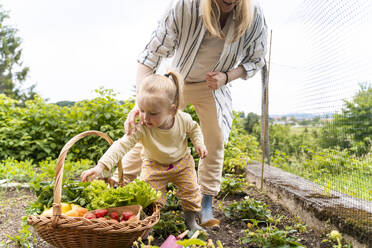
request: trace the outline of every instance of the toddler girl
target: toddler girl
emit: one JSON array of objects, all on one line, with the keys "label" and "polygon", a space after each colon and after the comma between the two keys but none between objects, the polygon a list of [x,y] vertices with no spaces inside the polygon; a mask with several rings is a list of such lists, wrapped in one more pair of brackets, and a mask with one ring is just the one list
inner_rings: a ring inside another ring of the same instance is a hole
[{"label": "toddler girl", "polygon": [[195,121],[193,121],[190,115],[179,110],[182,93],[182,77],[174,71],[170,71],[169,74],[161,75],[153,74],[145,78],[142,82],[137,92],[137,103],[140,110],[140,118],[144,125],[136,125],[136,131],[130,135],[126,135],[114,142],[101,158],[98,163],[94,168],[84,171],[80,177],[83,182],[100,174],[105,168],[109,170],[128,152],[134,147],[137,142],[143,145],[141,156],[143,160],[142,169],[140,178],[148,183],[156,189],[162,192],[161,205],[164,206],[166,199],[166,186],[170,182],[176,185],[178,189],[177,195],[181,202],[185,215],[185,223],[190,230],[198,230],[202,229],[196,222],[197,213],[201,210],[201,197],[195,169],[194,161],[187,146],[187,136],[190,137],[197,153],[203,160],[207,155],[207,151],[205,147],[200,127]]}]

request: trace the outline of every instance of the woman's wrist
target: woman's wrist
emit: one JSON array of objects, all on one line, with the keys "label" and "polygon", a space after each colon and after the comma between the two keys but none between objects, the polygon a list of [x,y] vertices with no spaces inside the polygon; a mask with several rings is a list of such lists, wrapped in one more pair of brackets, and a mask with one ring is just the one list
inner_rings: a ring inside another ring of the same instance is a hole
[{"label": "woman's wrist", "polygon": [[225,84],[226,86],[228,82],[229,84],[229,77],[228,72],[224,71],[226,72],[222,72],[225,74]]}]

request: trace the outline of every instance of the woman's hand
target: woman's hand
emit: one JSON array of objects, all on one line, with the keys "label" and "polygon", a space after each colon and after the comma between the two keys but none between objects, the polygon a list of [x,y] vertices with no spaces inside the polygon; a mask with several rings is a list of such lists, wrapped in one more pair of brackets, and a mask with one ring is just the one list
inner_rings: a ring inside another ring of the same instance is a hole
[{"label": "woman's hand", "polygon": [[[131,133],[136,131],[136,125],[135,121],[137,117],[138,115],[139,117],[139,109],[136,104],[131,111],[130,111],[124,124],[125,132],[128,135],[132,134]],[[140,115],[140,124],[143,125],[143,118],[142,120]]]},{"label": "woman's hand", "polygon": [[98,164],[93,168],[86,170],[81,174],[81,180],[82,182],[91,181],[100,174],[102,173],[104,166],[103,164]]},{"label": "woman's hand", "polygon": [[226,80],[226,76],[225,73],[221,72],[208,72],[206,76],[206,81],[208,88],[215,90],[216,90],[222,86],[225,85]]},{"label": "woman's hand", "polygon": [[208,153],[205,146],[203,145],[199,146],[196,146],[195,149],[201,159],[205,158],[208,154]]}]

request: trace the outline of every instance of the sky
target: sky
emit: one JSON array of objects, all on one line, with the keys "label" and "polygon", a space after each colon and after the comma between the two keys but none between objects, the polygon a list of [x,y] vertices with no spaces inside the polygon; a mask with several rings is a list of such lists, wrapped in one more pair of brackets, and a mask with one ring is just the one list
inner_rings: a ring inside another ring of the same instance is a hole
[{"label": "sky", "polygon": [[[94,90],[102,86],[119,93],[118,99],[126,99],[133,95],[137,64],[136,59],[149,39],[161,15],[169,4],[170,0],[138,0],[134,1],[114,0],[66,0],[62,1],[52,0],[1,0],[4,9],[9,11],[10,18],[6,23],[18,29],[18,35],[22,40],[23,58],[24,65],[30,67],[30,72],[25,85],[36,84],[36,91],[50,102],[90,99],[96,96]],[[308,17],[307,23],[314,21],[304,9],[318,11],[316,6],[305,6],[310,1],[296,0],[259,0],[263,8],[269,28],[273,32],[272,55],[270,75],[270,113],[275,114],[293,112],[296,98],[302,90],[298,87],[304,84],[314,84],[315,90],[319,90],[308,71],[316,69],[318,73],[323,73],[316,66],[317,60],[324,60],[324,52],[320,55],[314,56],[319,49],[316,42],[308,42],[319,29],[313,27],[325,20],[316,20],[313,26],[303,26],[304,21]],[[261,78],[259,74],[247,81],[237,80],[231,84],[234,110],[247,112],[261,113]],[[302,99],[307,99],[306,108],[297,108],[296,111],[301,111],[313,105],[311,95],[305,95]],[[370,40],[365,38],[362,47],[367,47]],[[328,77],[322,77],[326,84],[333,80]],[[347,2],[347,0],[329,0],[325,2]],[[322,97],[326,97],[330,94],[326,90]],[[322,8],[332,8],[331,3]],[[357,8],[367,7],[371,10],[371,4]],[[367,53],[365,61],[372,56]],[[360,0],[366,3],[370,0]],[[371,79],[370,75],[364,76]],[[297,98],[297,103],[302,101]]]}]

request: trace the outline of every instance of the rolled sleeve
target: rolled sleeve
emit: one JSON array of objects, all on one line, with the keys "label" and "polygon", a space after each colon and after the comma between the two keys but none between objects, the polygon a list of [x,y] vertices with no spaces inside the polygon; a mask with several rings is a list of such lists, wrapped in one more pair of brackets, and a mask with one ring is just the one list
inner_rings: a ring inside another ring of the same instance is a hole
[{"label": "rolled sleeve", "polygon": [[138,130],[136,132],[130,135],[126,135],[126,134],[121,138],[115,141],[104,154],[100,159],[98,163],[101,163],[105,165],[109,170],[118,163],[119,160],[134,147],[136,143],[140,141],[142,136],[142,131]]},{"label": "rolled sleeve", "polygon": [[253,37],[245,49],[246,53],[240,65],[242,65],[246,71],[246,76],[242,79],[247,79],[252,77],[264,66],[266,62],[265,58],[267,50],[267,35],[268,37],[267,26],[263,14],[260,8],[258,8],[255,17],[255,22],[257,22],[257,26],[252,28],[254,33]]},{"label": "rolled sleeve", "polygon": [[176,5],[168,8],[166,12],[158,23],[158,27],[153,33],[151,39],[144,49],[140,54],[137,61],[142,64],[147,66],[154,70],[156,70],[160,64],[162,58],[172,57],[178,44],[177,35],[178,37],[178,28],[176,16],[179,7]]}]

